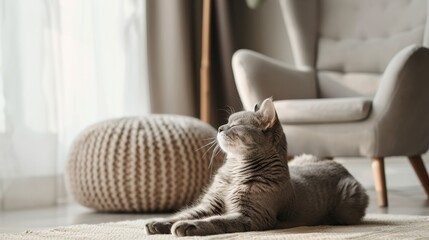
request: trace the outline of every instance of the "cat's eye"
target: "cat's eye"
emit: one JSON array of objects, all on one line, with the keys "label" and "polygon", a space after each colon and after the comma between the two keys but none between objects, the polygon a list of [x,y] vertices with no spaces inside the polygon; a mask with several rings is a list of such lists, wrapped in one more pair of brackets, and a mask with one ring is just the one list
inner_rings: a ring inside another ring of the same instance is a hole
[{"label": "cat's eye", "polygon": [[235,124],[230,124],[229,127],[230,128],[242,126],[245,126],[243,124],[237,123],[233,123]]}]

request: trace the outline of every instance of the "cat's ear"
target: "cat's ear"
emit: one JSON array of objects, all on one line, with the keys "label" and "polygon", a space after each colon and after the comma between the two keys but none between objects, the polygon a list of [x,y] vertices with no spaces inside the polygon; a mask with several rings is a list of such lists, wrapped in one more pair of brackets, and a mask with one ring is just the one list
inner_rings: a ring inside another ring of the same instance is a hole
[{"label": "cat's ear", "polygon": [[265,129],[272,127],[275,123],[277,118],[276,115],[276,111],[273,103],[273,99],[271,98],[266,98],[261,104],[258,110],[262,117],[262,122],[264,125]]}]

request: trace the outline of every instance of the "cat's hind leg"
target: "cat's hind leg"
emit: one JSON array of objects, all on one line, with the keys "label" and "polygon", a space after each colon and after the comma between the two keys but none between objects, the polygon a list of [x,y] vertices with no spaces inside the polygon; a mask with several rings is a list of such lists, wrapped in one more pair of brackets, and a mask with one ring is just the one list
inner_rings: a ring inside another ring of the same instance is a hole
[{"label": "cat's hind leg", "polygon": [[360,222],[364,216],[367,207],[369,202],[368,196],[365,190],[360,183],[356,181],[353,177],[348,177],[340,180],[337,186],[337,201],[336,206],[332,214],[332,219],[335,224],[344,225],[356,224]]}]

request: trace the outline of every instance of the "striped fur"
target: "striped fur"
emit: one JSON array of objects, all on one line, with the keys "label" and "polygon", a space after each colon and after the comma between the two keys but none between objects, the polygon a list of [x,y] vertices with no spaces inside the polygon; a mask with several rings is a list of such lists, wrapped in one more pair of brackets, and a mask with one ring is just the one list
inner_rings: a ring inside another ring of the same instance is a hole
[{"label": "striped fur", "polygon": [[227,124],[220,126],[217,137],[217,142],[222,150],[226,153],[226,160],[224,164],[218,171],[212,183],[203,196],[195,205],[181,211],[170,218],[145,224],[145,229],[148,234],[165,234],[172,233],[177,236],[184,236],[207,235],[248,231],[257,231],[304,225],[329,224],[351,224],[358,223],[364,215],[368,202],[368,197],[362,187],[347,171],[344,167],[332,161],[320,160],[313,156],[303,155],[292,161],[289,168],[287,158],[286,138],[279,122],[271,99],[267,99],[261,105],[256,107],[255,112],[245,111],[236,113],[231,115]]}]

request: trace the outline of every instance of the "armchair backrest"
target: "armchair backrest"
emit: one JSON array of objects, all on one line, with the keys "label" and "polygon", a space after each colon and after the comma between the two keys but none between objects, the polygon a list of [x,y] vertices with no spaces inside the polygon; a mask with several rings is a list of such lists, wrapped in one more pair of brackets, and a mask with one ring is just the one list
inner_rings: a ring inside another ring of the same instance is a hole
[{"label": "armchair backrest", "polygon": [[411,44],[427,46],[429,42],[429,31],[427,13],[429,8],[427,0],[280,0],[284,18],[292,49],[295,62],[298,68],[313,68],[317,70],[318,90],[319,97],[324,98],[362,96],[374,96],[381,75],[389,62],[398,51]]}]

